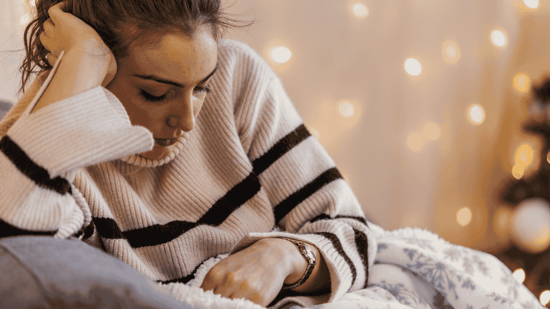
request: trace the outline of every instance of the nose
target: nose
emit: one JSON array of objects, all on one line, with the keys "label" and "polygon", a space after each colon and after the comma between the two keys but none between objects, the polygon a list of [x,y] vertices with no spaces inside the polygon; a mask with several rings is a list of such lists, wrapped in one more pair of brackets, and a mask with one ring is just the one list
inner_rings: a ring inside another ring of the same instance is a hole
[{"label": "nose", "polygon": [[177,102],[169,116],[166,119],[166,124],[173,128],[178,128],[184,131],[189,132],[194,128],[195,124],[195,116],[193,100],[192,98],[182,100],[185,102]]}]

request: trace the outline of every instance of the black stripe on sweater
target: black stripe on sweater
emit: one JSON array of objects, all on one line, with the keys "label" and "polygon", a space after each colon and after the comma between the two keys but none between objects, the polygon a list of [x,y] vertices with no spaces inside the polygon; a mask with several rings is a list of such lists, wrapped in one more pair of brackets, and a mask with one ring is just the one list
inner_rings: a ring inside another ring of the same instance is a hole
[{"label": "black stripe on sweater", "polygon": [[163,281],[162,280],[158,280],[156,281],[163,284],[176,283],[181,283],[186,284],[190,281],[195,278],[195,274],[198,269],[202,264],[203,263],[199,263],[192,272],[188,275],[180,278]]},{"label": "black stripe on sweater", "polygon": [[254,172],[256,175],[260,175],[264,171],[272,164],[286,153],[311,135],[304,125],[302,124],[293,131],[281,139],[268,151],[263,155],[257,159],[252,163]]},{"label": "black stripe on sweater", "polygon": [[70,183],[65,179],[59,176],[51,180],[49,173],[43,168],[39,166],[29,158],[25,152],[6,134],[0,141],[0,150],[17,168],[20,172],[35,182],[39,186],[56,192],[62,195],[70,192]]},{"label": "black stripe on sweater", "polygon": [[29,235],[44,236],[54,236],[57,231],[58,230],[44,231],[33,231],[29,230],[21,229],[10,224],[0,219],[0,238],[4,237],[19,236]]},{"label": "black stripe on sweater", "polygon": [[367,226],[368,227],[366,219],[362,217],[356,216],[342,215],[338,215],[333,218],[326,214],[322,214],[310,220],[309,222],[312,223],[322,220],[339,219],[351,219],[359,222]]},{"label": "black stripe on sweater", "polygon": [[362,261],[363,266],[365,270],[365,282],[363,288],[367,288],[368,278],[369,278],[368,259],[368,239],[366,235],[362,232],[354,228],[355,241],[358,252],[360,257]]},{"label": "black stripe on sweater", "polygon": [[260,188],[260,184],[255,174],[251,173],[248,177],[229,191],[220,199],[196,222],[180,221],[181,220],[173,221],[163,225],[158,224],[142,228],[122,232],[115,220],[108,218],[94,218],[94,222],[101,237],[109,239],[127,239],[133,248],[138,248],[146,246],[153,246],[163,244],[169,242],[182,235],[186,232],[200,225],[220,226],[231,214],[259,192]]},{"label": "black stripe on sweater", "polygon": [[251,173],[247,178],[227,192],[225,196],[218,200],[199,220],[196,224],[205,224],[217,226],[227,219],[233,212],[257,194],[260,190],[261,186],[256,174]]},{"label": "black stripe on sweater", "polygon": [[100,236],[107,239],[123,239],[124,237],[120,229],[115,220],[110,218],[98,217],[92,217],[92,220]]},{"label": "black stripe on sweater", "polygon": [[355,282],[357,275],[357,271],[353,263],[349,257],[345,252],[342,246],[340,241],[337,236],[331,233],[327,232],[316,232],[312,234],[317,234],[323,236],[331,241],[331,242],[336,250],[339,254],[345,261],[348,265],[351,271],[352,275],[352,281],[351,286],[352,284],[352,287]]},{"label": "black stripe on sweater", "polygon": [[331,168],[323,173],[315,179],[291,195],[281,202],[274,208],[275,218],[275,222],[279,222],[283,218],[299,204],[319,190],[323,188],[326,185],[338,179],[342,179],[342,176],[339,171],[335,168]]}]

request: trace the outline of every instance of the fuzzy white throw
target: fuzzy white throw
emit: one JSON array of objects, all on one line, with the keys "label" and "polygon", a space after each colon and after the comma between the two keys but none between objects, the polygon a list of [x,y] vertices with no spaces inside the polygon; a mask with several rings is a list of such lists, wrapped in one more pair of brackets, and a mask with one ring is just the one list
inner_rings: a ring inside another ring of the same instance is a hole
[{"label": "fuzzy white throw", "polygon": [[[321,296],[314,298],[298,297],[290,297],[280,301],[272,308],[281,308],[352,309],[368,308],[373,309],[422,309],[439,308],[460,309],[489,308],[540,309],[544,308],[537,299],[528,289],[513,278],[511,271],[494,256],[475,250],[451,244],[428,231],[415,228],[406,228],[388,232],[373,224],[369,224],[375,235],[378,242],[378,250],[374,266],[369,278],[368,286],[364,289],[349,292],[332,303],[322,303],[329,297]],[[197,270],[195,278],[188,285],[176,284],[164,285],[174,297],[197,308],[259,309],[263,307],[244,299],[231,300],[200,289],[203,278],[213,266],[228,255],[222,255],[205,261]]]}]

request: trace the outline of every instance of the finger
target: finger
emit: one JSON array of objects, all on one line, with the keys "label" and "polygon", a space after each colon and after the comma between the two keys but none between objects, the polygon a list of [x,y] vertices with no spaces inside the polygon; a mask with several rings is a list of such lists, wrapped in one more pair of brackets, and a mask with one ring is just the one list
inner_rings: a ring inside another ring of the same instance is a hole
[{"label": "finger", "polygon": [[58,60],[58,57],[54,56],[52,53],[48,53],[50,54],[47,54],[46,58],[49,64],[53,67],[55,66]]},{"label": "finger", "polygon": [[219,295],[223,297],[230,298],[231,295],[234,294],[235,291],[234,291],[233,287],[225,285],[217,285],[212,292],[217,295]]},{"label": "finger", "polygon": [[51,52],[51,47],[50,42],[51,44],[51,39],[49,38],[45,32],[42,32],[39,37],[40,39],[41,44],[45,47],[44,48],[50,52]]},{"label": "finger", "polygon": [[45,21],[43,25],[44,33],[45,31],[46,35],[51,36],[55,26],[52,20],[50,19],[49,19]]},{"label": "finger", "polygon": [[54,24],[57,23],[59,17],[63,14],[64,14],[64,8],[66,7],[66,3],[65,2],[61,2],[53,6],[48,10],[48,14],[52,20]]}]

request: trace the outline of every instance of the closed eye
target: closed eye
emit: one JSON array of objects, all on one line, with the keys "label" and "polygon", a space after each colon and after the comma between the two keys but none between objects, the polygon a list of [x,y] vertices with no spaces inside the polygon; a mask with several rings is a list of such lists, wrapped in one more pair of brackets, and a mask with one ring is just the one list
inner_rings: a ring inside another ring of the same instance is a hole
[{"label": "closed eye", "polygon": [[155,103],[164,101],[167,97],[167,95],[165,94],[161,96],[155,96],[143,90],[140,90],[140,96],[146,101],[153,102]]},{"label": "closed eye", "polygon": [[211,86],[212,85],[208,84],[204,86],[198,86],[194,88],[194,92],[199,92],[210,93],[211,91]]}]

